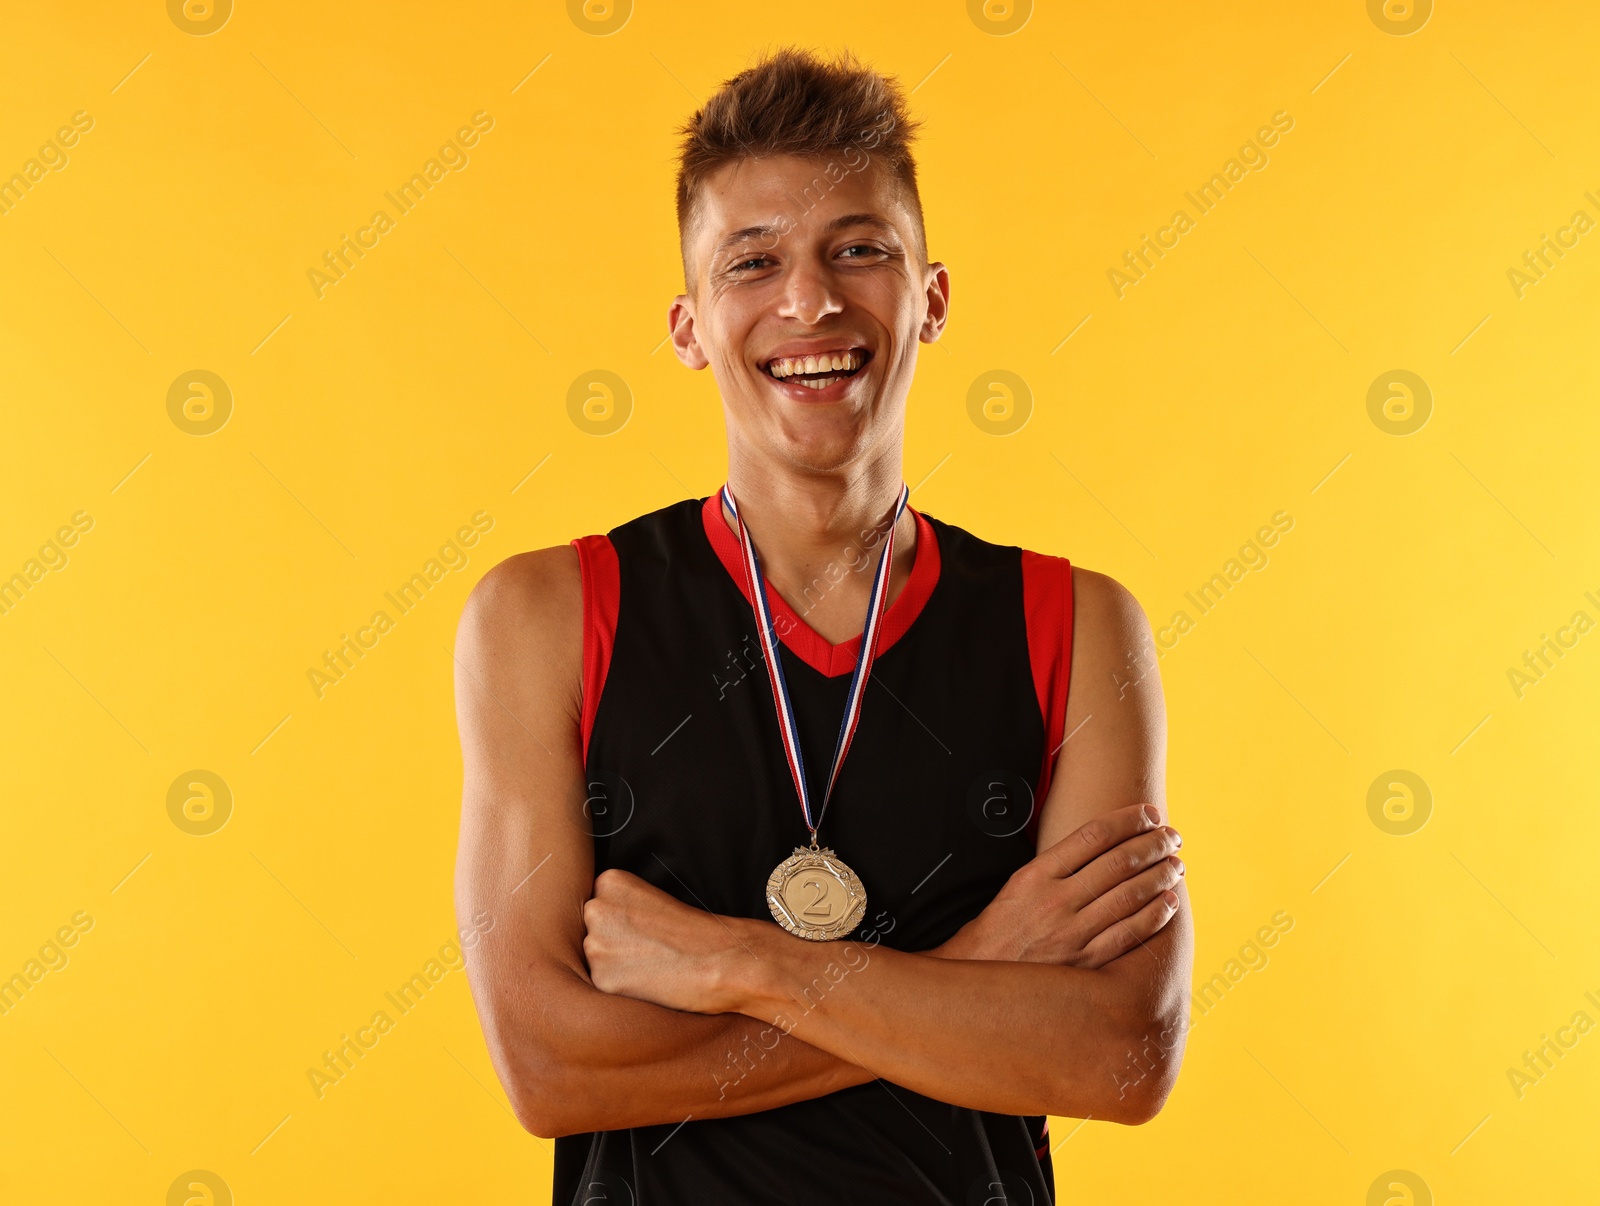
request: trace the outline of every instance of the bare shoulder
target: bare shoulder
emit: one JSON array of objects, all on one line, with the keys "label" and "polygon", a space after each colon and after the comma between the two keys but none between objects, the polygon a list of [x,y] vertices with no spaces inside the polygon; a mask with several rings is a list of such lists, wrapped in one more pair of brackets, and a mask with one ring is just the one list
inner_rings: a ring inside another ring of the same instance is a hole
[{"label": "bare shoulder", "polygon": [[1071,664],[1063,742],[1058,753],[1055,773],[1041,816],[1040,849],[1102,812],[1135,803],[1150,802],[1165,814],[1164,766],[1166,741],[1165,711],[1151,627],[1139,602],[1129,590],[1108,574],[1072,567],[1074,601]]},{"label": "bare shoulder", "polygon": [[[1127,703],[1137,692],[1144,707],[1160,707],[1157,655],[1150,623],[1140,603],[1126,587],[1108,575],[1074,566],[1072,570],[1074,599],[1072,664],[1068,700],[1069,723],[1074,712],[1084,715],[1111,702]],[[1149,684],[1155,691],[1138,693],[1137,688]]]},{"label": "bare shoulder", "polygon": [[1072,582],[1074,609],[1074,654],[1098,655],[1110,652],[1120,657],[1122,648],[1139,645],[1150,640],[1151,630],[1145,612],[1133,594],[1117,580],[1105,574],[1073,565]]},{"label": "bare shoulder", "polygon": [[470,593],[463,614],[463,623],[497,628],[531,621],[540,624],[582,614],[581,577],[577,550],[570,544],[518,553],[498,563],[483,576]]},{"label": "bare shoulder", "polygon": [[458,629],[456,650],[459,679],[463,677],[501,697],[508,691],[524,697],[535,689],[545,702],[570,702],[580,688],[583,614],[582,583],[577,550],[568,544],[517,554],[498,563],[475,585],[465,605]]},{"label": "bare shoulder", "polygon": [[1152,752],[1164,749],[1165,713],[1156,648],[1148,618],[1134,594],[1110,575],[1073,567],[1074,611],[1072,662],[1069,682],[1067,725],[1069,732],[1092,715],[1095,722],[1084,729],[1083,752],[1106,741],[1128,750]]},{"label": "bare shoulder", "polygon": [[507,655],[532,644],[581,636],[582,610],[582,582],[577,550],[569,544],[520,553],[498,563],[474,586],[464,608],[457,640]]}]

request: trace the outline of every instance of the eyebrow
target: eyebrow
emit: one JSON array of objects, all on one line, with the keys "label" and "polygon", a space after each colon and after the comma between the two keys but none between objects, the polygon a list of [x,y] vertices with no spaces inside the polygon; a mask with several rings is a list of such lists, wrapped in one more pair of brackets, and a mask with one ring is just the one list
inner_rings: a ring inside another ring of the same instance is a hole
[{"label": "eyebrow", "polygon": [[[831,220],[824,228],[824,233],[831,234],[850,227],[863,226],[885,233],[897,234],[892,224],[880,216],[869,213],[846,214]],[[712,253],[718,256],[733,245],[751,239],[770,240],[777,232],[777,227],[770,224],[758,224],[734,231],[719,242]]]}]

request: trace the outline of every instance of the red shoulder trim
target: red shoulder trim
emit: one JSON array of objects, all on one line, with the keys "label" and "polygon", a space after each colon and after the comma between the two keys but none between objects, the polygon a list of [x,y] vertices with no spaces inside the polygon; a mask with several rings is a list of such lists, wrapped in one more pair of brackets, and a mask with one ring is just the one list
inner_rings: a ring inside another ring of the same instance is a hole
[{"label": "red shoulder trim", "polygon": [[1045,753],[1038,784],[1033,815],[1027,828],[1030,839],[1036,838],[1039,816],[1050,785],[1056,756],[1064,740],[1066,705],[1071,667],[1073,624],[1073,599],[1071,565],[1067,559],[1023,550],[1021,555],[1025,619],[1030,660],[1045,733]]},{"label": "red shoulder trim", "polygon": [[[881,655],[908,631],[930,596],[939,577],[941,561],[936,534],[924,516],[913,509],[919,536],[914,560],[908,580],[883,617],[878,649]],[[768,591],[774,623],[783,644],[809,666],[830,678],[853,672],[859,655],[860,634],[837,646],[830,643],[807,624],[776,591]],[[745,581],[739,540],[722,515],[720,493],[707,496],[702,507],[703,525],[712,548],[747,602],[752,602]]]},{"label": "red shoulder trim", "polygon": [[571,540],[578,553],[582,583],[583,619],[581,740],[585,764],[589,741],[613,652],[620,599],[620,571],[616,552],[607,535],[592,535]]}]

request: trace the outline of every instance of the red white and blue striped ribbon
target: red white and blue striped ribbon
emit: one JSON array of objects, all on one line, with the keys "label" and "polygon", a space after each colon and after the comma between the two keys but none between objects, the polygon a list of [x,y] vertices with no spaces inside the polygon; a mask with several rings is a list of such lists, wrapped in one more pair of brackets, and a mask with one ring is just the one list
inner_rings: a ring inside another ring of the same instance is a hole
[{"label": "red white and blue striped ribbon", "polygon": [[729,487],[723,486],[721,497],[738,524],[744,568],[778,716],[781,739],[813,846],[818,828],[859,721],[863,696],[876,654],[892,564],[895,528],[908,502],[909,489],[902,483],[892,520],[876,568],[857,657],[823,801],[814,818],[794,713],[783,671],[769,598],[759,559]]}]

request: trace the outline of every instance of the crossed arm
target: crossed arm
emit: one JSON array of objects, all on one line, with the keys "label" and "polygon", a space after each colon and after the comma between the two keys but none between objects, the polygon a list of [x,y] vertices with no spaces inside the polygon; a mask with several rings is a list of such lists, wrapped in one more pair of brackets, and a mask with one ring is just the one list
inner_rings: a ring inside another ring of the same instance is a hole
[{"label": "crossed arm", "polygon": [[1108,578],[1076,569],[1074,651],[1065,742],[1039,819],[1038,857],[1017,872],[985,911],[940,948],[918,953],[896,951],[857,937],[817,944],[789,935],[774,923],[706,914],[617,869],[594,875],[592,838],[582,824],[585,795],[579,733],[581,698],[581,585],[574,551],[564,547],[514,557],[486,575],[467,605],[457,643],[457,697],[466,777],[456,890],[474,996],[496,1070],[524,1127],[543,1137],[751,1113],[881,1078],[951,1104],[1015,1114],[1049,1114],[1139,1123],[1154,1117],[1169,1093],[1181,1060],[1193,931],[1164,801],[1165,722],[1148,625],[1133,598]]}]

